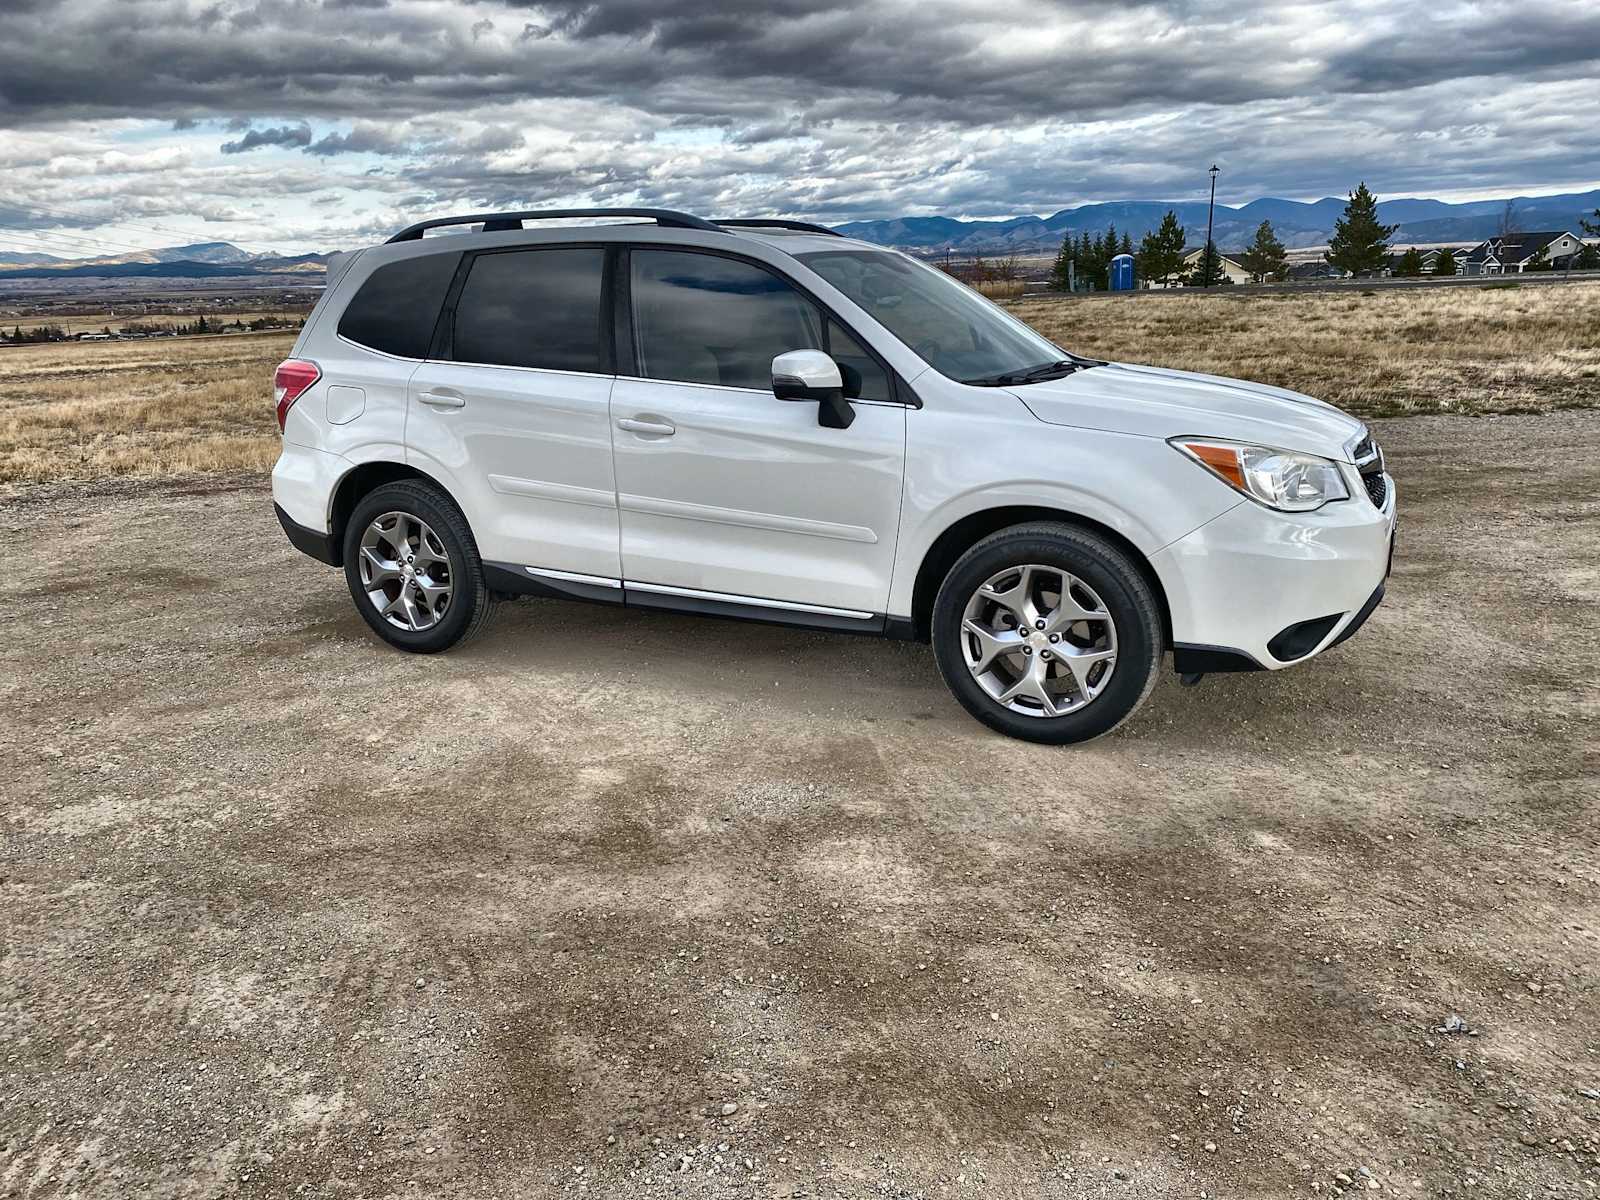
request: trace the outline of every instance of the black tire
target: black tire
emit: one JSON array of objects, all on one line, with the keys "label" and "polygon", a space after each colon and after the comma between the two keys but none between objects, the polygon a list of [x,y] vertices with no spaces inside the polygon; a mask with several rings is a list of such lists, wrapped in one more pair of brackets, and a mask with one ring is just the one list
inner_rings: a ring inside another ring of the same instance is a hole
[{"label": "black tire", "polygon": [[[976,719],[1011,737],[1048,744],[1079,743],[1108,733],[1130,717],[1151,693],[1157,679],[1164,647],[1162,611],[1148,581],[1124,551],[1095,533],[1071,525],[1041,522],[1010,527],[992,534],[970,548],[947,573],[935,601],[932,617],[932,642],[940,673],[956,698]],[[962,624],[967,605],[981,585],[1009,567],[1036,564],[1067,570],[1097,593],[1116,628],[1116,660],[1102,691],[1077,710],[1054,717],[1018,713],[995,699],[975,679],[964,656]]]},{"label": "black tire", "polygon": [[[361,499],[352,511],[344,532],[343,559],[347,584],[357,610],[375,633],[387,643],[406,652],[425,654],[441,652],[466,641],[483,629],[497,601],[484,579],[481,559],[467,520],[449,496],[434,485],[418,480],[404,480],[380,486]],[[429,628],[418,631],[399,628],[381,616],[363,584],[360,565],[361,539],[369,524],[389,512],[401,512],[426,523],[441,542],[448,560],[450,595],[442,616]]]}]

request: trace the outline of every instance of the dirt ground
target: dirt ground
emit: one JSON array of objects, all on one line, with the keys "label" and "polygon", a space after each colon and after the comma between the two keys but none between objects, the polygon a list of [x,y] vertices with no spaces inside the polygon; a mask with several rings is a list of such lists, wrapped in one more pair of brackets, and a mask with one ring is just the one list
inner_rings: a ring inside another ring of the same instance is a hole
[{"label": "dirt ground", "polygon": [[1401,550],[1388,600],[1361,635],[1310,666],[1278,674],[1162,682],[1143,714],[1109,739],[1070,751],[1008,741],[971,722],[943,690],[926,647],[546,601],[506,606],[492,630],[459,654],[414,659],[380,647],[354,614],[340,576],[290,549],[259,480],[35,486],[0,498],[4,798],[0,847],[0,1195],[110,1197],[872,1196],[993,1197],[1563,1196],[1600,1193],[1600,411],[1491,419],[1429,417],[1378,423],[1401,488]]}]

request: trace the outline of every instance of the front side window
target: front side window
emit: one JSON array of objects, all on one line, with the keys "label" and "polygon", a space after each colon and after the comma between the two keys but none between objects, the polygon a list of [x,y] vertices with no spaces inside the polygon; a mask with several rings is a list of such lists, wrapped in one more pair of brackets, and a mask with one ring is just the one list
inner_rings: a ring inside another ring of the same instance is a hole
[{"label": "front side window", "polygon": [[860,343],[834,320],[827,321],[828,339],[827,351],[839,367],[846,398],[874,401],[888,401],[892,398],[889,380],[885,369],[861,347]]},{"label": "front side window", "polygon": [[887,251],[845,251],[812,252],[798,256],[803,263],[868,313],[934,369],[953,380],[978,381],[1005,374],[1022,372],[1064,359],[1064,352],[1021,322],[947,274],[900,254]]},{"label": "front side window", "polygon": [[472,264],[456,306],[451,355],[456,362],[583,372],[601,372],[603,249],[579,247],[534,249],[480,254]]},{"label": "front side window", "polygon": [[631,252],[632,313],[639,375],[648,378],[770,391],[772,358],[793,349],[823,349],[820,317],[814,305],[779,276],[747,262],[694,252],[636,249]]},{"label": "front side window", "polygon": [[427,357],[443,302],[460,260],[460,252],[427,254],[405,258],[380,266],[365,280],[340,317],[337,329],[339,336],[375,350],[403,357],[421,359]]}]

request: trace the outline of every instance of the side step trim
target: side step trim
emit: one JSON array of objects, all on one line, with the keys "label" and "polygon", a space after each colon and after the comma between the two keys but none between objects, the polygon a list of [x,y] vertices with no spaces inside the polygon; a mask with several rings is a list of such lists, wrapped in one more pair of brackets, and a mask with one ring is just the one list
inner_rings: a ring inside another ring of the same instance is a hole
[{"label": "side step trim", "polygon": [[912,627],[908,618],[892,619],[880,613],[707,591],[661,584],[640,584],[603,576],[485,560],[483,567],[489,586],[498,593],[581,600],[638,608],[713,616],[812,629],[875,635],[907,636]]},{"label": "side step trim", "polygon": [[769,608],[870,621],[880,614],[797,602],[792,602],[699,590],[667,585],[628,582],[623,585],[626,592],[641,592],[762,608]]},{"label": "side step trim", "polygon": [[539,568],[529,566],[524,568],[530,575],[548,579],[616,589],[623,587],[621,580],[573,572]]}]

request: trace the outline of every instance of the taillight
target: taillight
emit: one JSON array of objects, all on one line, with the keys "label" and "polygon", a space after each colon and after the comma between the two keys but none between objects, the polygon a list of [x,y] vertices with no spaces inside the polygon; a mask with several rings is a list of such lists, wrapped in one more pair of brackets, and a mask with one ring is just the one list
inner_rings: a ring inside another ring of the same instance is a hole
[{"label": "taillight", "polygon": [[284,429],[287,413],[297,399],[320,378],[320,369],[313,361],[289,359],[283,362],[276,369],[274,381],[277,421],[281,431]]}]

